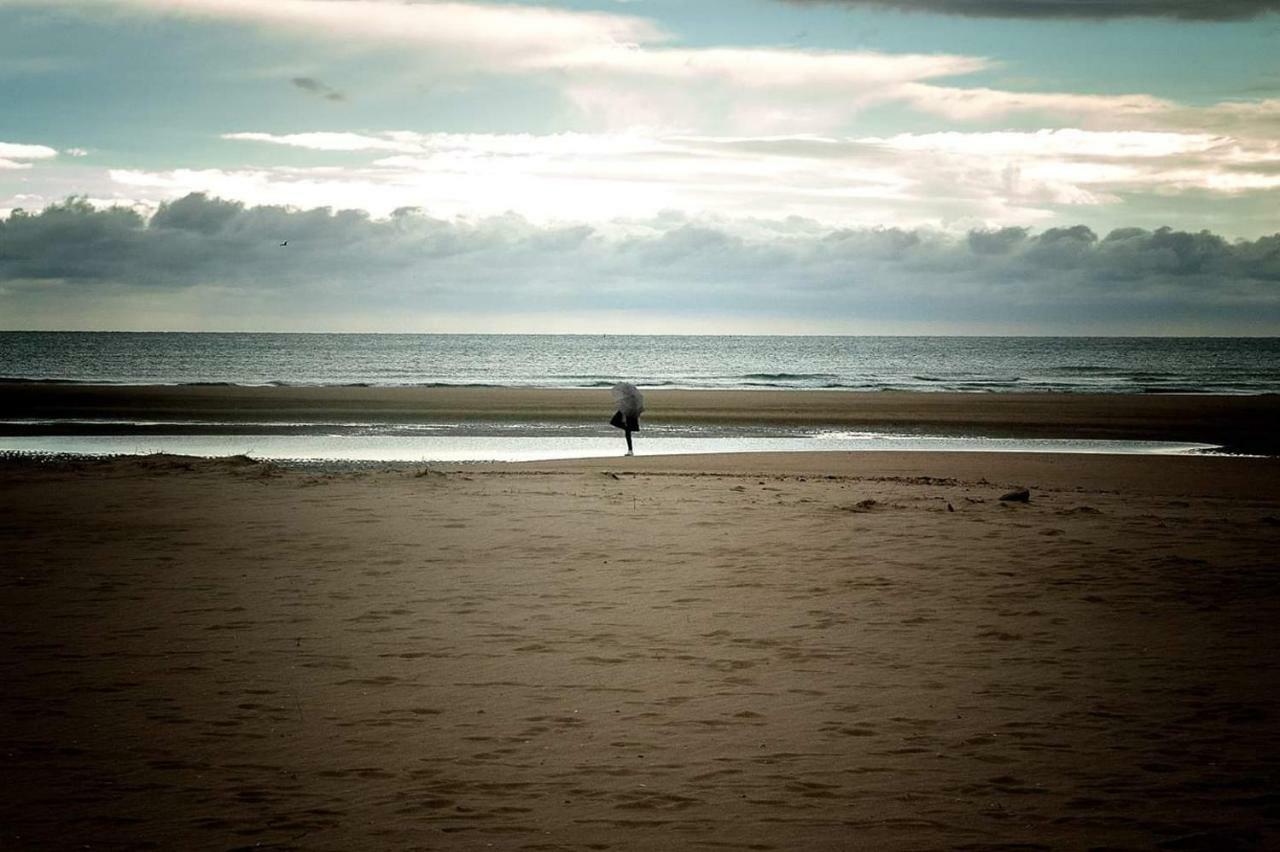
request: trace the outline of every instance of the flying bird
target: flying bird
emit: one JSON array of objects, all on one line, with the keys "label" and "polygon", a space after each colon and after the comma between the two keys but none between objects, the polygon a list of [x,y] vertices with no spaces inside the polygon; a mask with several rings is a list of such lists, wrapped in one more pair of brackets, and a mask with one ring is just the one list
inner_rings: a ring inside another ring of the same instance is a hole
[{"label": "flying bird", "polygon": [[278,244],[281,246],[279,247],[284,247],[288,245],[288,241],[286,240]]}]

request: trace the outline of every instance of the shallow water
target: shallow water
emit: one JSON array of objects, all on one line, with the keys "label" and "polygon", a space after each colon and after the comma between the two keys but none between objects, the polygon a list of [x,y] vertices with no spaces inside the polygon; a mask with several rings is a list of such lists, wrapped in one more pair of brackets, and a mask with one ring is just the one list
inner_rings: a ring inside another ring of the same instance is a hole
[{"label": "shallow water", "polygon": [[[525,461],[622,456],[624,444],[620,437],[563,435],[386,434],[292,435],[270,434],[229,435],[148,435],[38,436],[0,437],[0,451],[48,454],[103,455],[165,453],[209,457],[243,454],[256,458],[278,460],[422,462]],[[1138,441],[923,436],[854,432],[825,432],[769,437],[746,435],[636,437],[637,456],[712,453],[848,451],[911,451],[1083,453],[1186,455],[1217,449],[1209,444]]]}]

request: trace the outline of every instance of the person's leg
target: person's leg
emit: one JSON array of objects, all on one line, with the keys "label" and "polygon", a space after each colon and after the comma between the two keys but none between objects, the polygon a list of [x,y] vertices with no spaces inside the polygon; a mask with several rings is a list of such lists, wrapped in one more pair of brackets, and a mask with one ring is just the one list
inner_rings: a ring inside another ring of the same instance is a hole
[{"label": "person's leg", "polygon": [[630,429],[625,429],[625,437],[627,445],[627,454],[632,456],[633,452],[632,438],[631,435],[632,433]]}]

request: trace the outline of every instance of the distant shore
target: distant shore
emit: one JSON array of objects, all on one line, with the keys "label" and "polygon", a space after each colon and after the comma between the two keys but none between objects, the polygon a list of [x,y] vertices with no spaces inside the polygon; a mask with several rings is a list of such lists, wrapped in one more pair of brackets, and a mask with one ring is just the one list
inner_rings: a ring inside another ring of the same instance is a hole
[{"label": "distant shore", "polygon": [[[780,425],[999,437],[1185,441],[1220,444],[1230,452],[1280,454],[1276,423],[1280,421],[1280,394],[1259,396],[912,392],[859,392],[783,390],[646,390],[646,422],[670,424]],[[9,434],[37,434],[54,426],[46,421],[130,421],[134,420],[307,423],[325,422],[408,423],[448,421],[561,422],[606,422],[612,404],[607,390],[467,387],[327,387],[143,386],[13,383],[0,385],[0,410],[7,412],[0,428]]]}]

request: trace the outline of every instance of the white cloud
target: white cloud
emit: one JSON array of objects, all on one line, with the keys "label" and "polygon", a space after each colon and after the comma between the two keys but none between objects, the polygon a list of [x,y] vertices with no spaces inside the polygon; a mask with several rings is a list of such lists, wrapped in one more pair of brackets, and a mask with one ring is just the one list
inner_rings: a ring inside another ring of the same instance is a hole
[{"label": "white cloud", "polygon": [[45,159],[57,156],[57,150],[48,146],[40,145],[12,143],[0,142],[0,157],[19,159]]},{"label": "white cloud", "polygon": [[298,32],[324,40],[399,44],[485,58],[487,72],[523,72],[532,69],[574,70],[617,73],[678,80],[709,78],[770,89],[833,85],[853,82],[872,85],[971,73],[992,66],[987,59],[963,56],[729,47],[683,48],[661,47],[673,38],[651,20],[634,16],[515,4],[389,0],[80,0],[44,0],[48,3],[91,9],[131,10],[141,13],[231,21]]},{"label": "white cloud", "polygon": [[[681,209],[741,218],[749,209],[755,215],[805,215],[845,223],[911,219],[910,178],[891,166],[875,147],[811,139],[761,139],[753,150],[751,140],[647,136],[640,134],[556,134],[552,135],[400,134],[360,134],[369,153],[381,153],[385,141],[402,153],[374,158],[362,168],[143,171],[115,170],[111,177],[122,186],[174,195],[199,190],[256,204],[294,204],[361,208],[382,216],[399,207],[422,207],[442,216],[485,216],[514,210],[537,221],[599,221],[653,216],[664,210]],[[262,134],[236,136],[280,144],[325,144],[314,140],[293,140]],[[843,148],[840,158],[813,158],[807,149],[814,145]]]},{"label": "white cloud", "polygon": [[642,125],[680,129],[733,127],[745,130],[827,130],[839,126],[866,106],[892,98],[916,100],[928,108],[932,101],[907,85],[994,68],[992,60],[972,56],[749,47],[669,47],[672,37],[649,20],[633,16],[508,4],[379,0],[47,0],[76,8],[119,11],[235,22],[323,40],[340,40],[345,49],[355,45],[412,48],[415,62],[430,67],[433,79],[481,74],[542,75],[545,82],[561,90],[590,127],[612,129]]},{"label": "white cloud", "polygon": [[1059,120],[1071,117],[1088,117],[1116,123],[1169,112],[1177,107],[1173,102],[1144,94],[1103,95],[1043,92],[1016,92],[979,87],[965,88],[918,83],[904,83],[892,93],[893,99],[901,99],[921,111],[953,120],[972,121],[1002,117],[1016,113],[1039,113],[1053,116]]},{"label": "white cloud", "polygon": [[255,132],[236,132],[223,134],[222,138],[230,140],[264,142],[319,151],[343,152],[366,151],[390,151],[411,152],[419,149],[413,142],[402,142],[397,139],[397,134],[388,134],[377,136],[348,132],[316,132],[279,135]]},{"label": "white cloud", "polygon": [[41,160],[56,157],[58,153],[56,149],[41,145],[0,142],[0,170],[15,170],[32,168],[31,160]]},{"label": "white cloud", "polygon": [[871,141],[895,150],[930,156],[936,168],[964,173],[979,181],[991,181],[997,173],[1005,177],[1007,195],[1062,204],[1103,204],[1118,200],[1114,193],[1140,191],[1169,194],[1192,190],[1228,194],[1280,187],[1280,176],[1273,167],[1280,158],[1280,141],[1239,139],[1216,134],[1131,131],[1089,131],[1074,128],[1028,132],[996,132],[905,134]]},{"label": "white cloud", "polygon": [[[443,85],[452,77],[474,82],[478,75],[520,75],[560,91],[575,111],[570,120],[580,129],[611,130],[646,127],[668,132],[761,133],[834,133],[849,130],[858,114],[876,104],[901,103],[921,113],[950,121],[987,123],[1018,115],[1037,116],[1046,124],[1105,129],[1221,128],[1241,133],[1280,129],[1280,99],[1228,102],[1197,110],[1145,93],[1103,94],[1010,91],[981,86],[965,87],[944,80],[998,67],[997,61],[980,56],[726,46],[684,47],[651,20],[639,16],[515,4],[378,0],[41,0],[42,5],[54,4],[81,10],[172,16],[235,23],[352,48],[381,47],[408,53],[417,67]],[[31,4],[35,0],[0,0],[0,4]]]},{"label": "white cloud", "polygon": [[973,73],[993,65],[985,58],[940,54],[889,54],[872,51],[808,51],[785,49],[711,47],[694,49],[652,48],[613,45],[608,47],[579,50],[557,58],[557,65],[597,72],[612,72],[688,82],[694,80],[716,80],[759,89],[809,89],[843,84],[876,85]]},{"label": "white cloud", "polygon": [[55,5],[85,11],[180,17],[244,25],[333,45],[334,49],[389,48],[409,56],[416,69],[440,85],[477,82],[483,75],[519,75],[560,92],[574,110],[561,118],[579,130],[613,131],[646,127],[659,132],[752,133],[847,133],[867,108],[891,102],[946,121],[988,124],[1016,116],[1033,116],[1043,124],[1105,130],[1216,129],[1238,135],[1276,135],[1280,130],[1280,99],[1228,102],[1196,109],[1145,93],[1100,94],[1018,91],[956,85],[950,79],[997,67],[999,62],[980,56],[726,46],[688,47],[643,16],[510,3],[448,2],[397,0],[13,0],[0,0],[0,5]]},{"label": "white cloud", "polygon": [[935,152],[994,157],[1002,156],[1151,158],[1205,152],[1230,141],[1228,137],[1205,134],[1134,131],[1093,131],[1069,128],[1020,132],[1005,131],[985,132],[940,132],[915,134],[907,133],[884,138],[869,138],[865,141],[904,151]]},{"label": "white cloud", "polygon": [[739,221],[746,218],[798,216],[841,226],[967,227],[973,224],[1018,225],[1049,221],[1069,207],[1115,207],[1126,192],[1162,196],[1194,191],[1226,197],[1280,186],[1280,143],[1201,133],[1065,130],[903,134],[885,137],[660,135],[636,132],[612,134],[464,134],[397,132],[324,133],[281,135],[251,132],[228,134],[230,140],[304,148],[318,153],[358,151],[367,157],[362,165],[233,170],[111,171],[111,177],[122,190],[158,200],[198,190],[254,204],[355,207],[383,216],[400,207],[420,207],[442,216],[486,216],[515,211],[535,221],[600,222],[651,217],[669,209]]},{"label": "white cloud", "polygon": [[720,132],[820,132],[842,127],[854,116],[874,104],[901,98],[904,85],[925,85],[919,81],[972,73],[994,65],[985,58],[953,55],[891,54],[867,51],[812,51],[751,48],[611,48],[561,57],[561,63],[572,72],[560,83],[566,96],[584,118],[603,128],[652,127],[675,129],[715,128]]},{"label": "white cloud", "polygon": [[344,44],[397,45],[444,52],[451,60],[515,70],[554,64],[554,58],[590,48],[658,41],[666,37],[653,23],[639,17],[510,4],[453,2],[409,2],[405,0],[41,0],[46,5],[58,4],[95,11],[106,10],[235,22],[285,31]]},{"label": "white cloud", "polygon": [[162,200],[180,197],[194,191],[255,204],[297,207],[350,207],[368,210],[382,216],[398,207],[419,206],[426,200],[421,186],[396,185],[385,180],[366,177],[358,170],[277,168],[273,169],[180,169],[165,171],[109,169],[110,180],[127,193],[131,200]]}]

